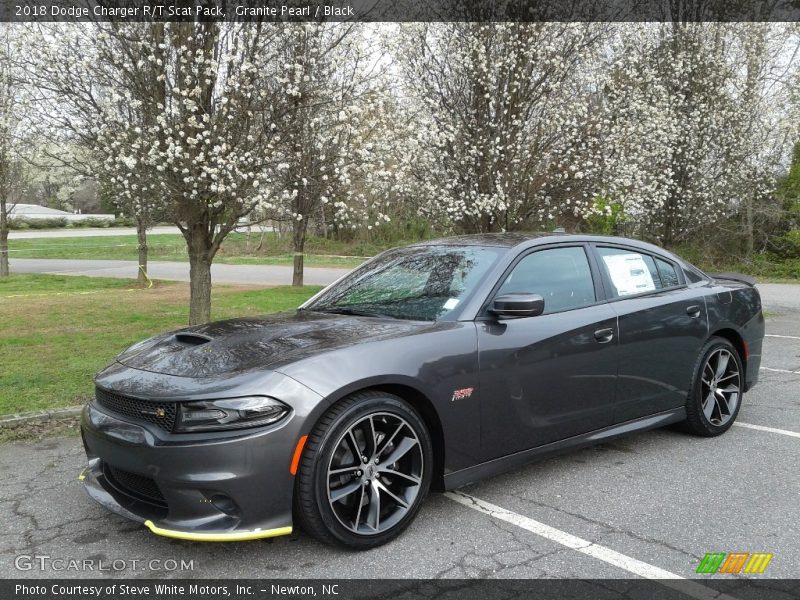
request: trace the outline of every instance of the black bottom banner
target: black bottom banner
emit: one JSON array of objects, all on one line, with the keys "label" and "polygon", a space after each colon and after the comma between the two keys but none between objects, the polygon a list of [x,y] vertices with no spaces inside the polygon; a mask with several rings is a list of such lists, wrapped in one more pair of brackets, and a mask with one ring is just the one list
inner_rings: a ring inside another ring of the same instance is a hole
[{"label": "black bottom banner", "polygon": [[421,599],[466,600],[534,599],[541,600],[711,600],[791,600],[800,599],[800,580],[752,579],[715,579],[671,580],[619,579],[457,580],[363,580],[353,579],[331,580],[276,580],[128,579],[71,580],[32,579],[28,580],[0,580],[0,597],[4,600],[82,600],[105,599],[170,600],[228,599],[233,600],[321,599],[330,600],[370,599],[414,600]]}]

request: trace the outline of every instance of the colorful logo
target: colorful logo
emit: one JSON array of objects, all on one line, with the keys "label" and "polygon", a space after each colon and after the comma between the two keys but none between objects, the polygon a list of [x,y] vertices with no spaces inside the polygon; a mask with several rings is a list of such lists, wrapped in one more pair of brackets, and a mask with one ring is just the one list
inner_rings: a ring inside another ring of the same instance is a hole
[{"label": "colorful logo", "polygon": [[166,415],[166,411],[163,407],[159,407],[154,410],[148,409],[144,409],[140,410],[140,414],[144,416],[150,416],[158,418],[164,418]]},{"label": "colorful logo", "polygon": [[468,398],[473,394],[474,388],[470,387],[471,388],[466,388],[454,390],[452,398],[452,401],[462,400]]},{"label": "colorful logo", "polygon": [[696,572],[703,574],[713,574],[720,573],[737,574],[741,572],[749,574],[759,574],[764,572],[773,557],[773,553],[707,553],[701,561]]}]

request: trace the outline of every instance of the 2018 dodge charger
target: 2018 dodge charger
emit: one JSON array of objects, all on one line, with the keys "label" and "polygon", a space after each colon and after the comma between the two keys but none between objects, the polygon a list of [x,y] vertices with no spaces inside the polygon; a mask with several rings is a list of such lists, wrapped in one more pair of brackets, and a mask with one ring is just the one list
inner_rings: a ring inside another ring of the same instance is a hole
[{"label": "2018 dodge charger", "polygon": [[695,435],[716,436],[726,431],[738,416],[744,392],[757,382],[764,329],[760,297],[752,283],[742,276],[708,276],[671,253],[650,244],[622,238],[559,234],[501,234],[454,237],[387,251],[337,281],[292,312],[211,323],[160,335],[130,347],[96,377],[96,398],[82,413],[82,434],[89,461],[83,477],[88,494],[113,511],[142,522],[156,534],[195,540],[243,540],[290,533],[296,523],[321,540],[357,548],[370,548],[394,538],[412,521],[429,489],[451,489],[512,468],[552,452],[598,442],[621,434],[680,422]]}]

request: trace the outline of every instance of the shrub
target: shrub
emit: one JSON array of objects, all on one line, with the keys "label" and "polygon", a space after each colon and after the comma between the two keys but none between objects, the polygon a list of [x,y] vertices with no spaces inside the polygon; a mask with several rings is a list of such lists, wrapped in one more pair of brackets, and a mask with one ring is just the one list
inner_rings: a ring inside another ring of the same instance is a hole
[{"label": "shrub", "polygon": [[586,222],[590,233],[604,235],[617,235],[621,233],[621,229],[626,222],[626,218],[623,207],[619,202],[615,202],[603,197],[598,197],[594,202],[592,213],[586,217]]},{"label": "shrub", "polygon": [[781,236],[774,238],[772,241],[776,249],[776,252],[779,256],[790,259],[796,259],[800,258],[800,229],[793,229]]},{"label": "shrub", "polygon": [[68,224],[67,219],[63,218],[16,218],[12,220],[11,229],[37,229],[64,228]]},{"label": "shrub", "polygon": [[15,218],[17,219],[9,219],[8,223],[9,229],[14,230],[20,230],[29,229],[30,227],[29,223],[23,219]]},{"label": "shrub", "polygon": [[115,223],[109,220],[95,217],[90,217],[75,223],[76,226],[87,227],[99,227],[101,228],[110,227]]}]

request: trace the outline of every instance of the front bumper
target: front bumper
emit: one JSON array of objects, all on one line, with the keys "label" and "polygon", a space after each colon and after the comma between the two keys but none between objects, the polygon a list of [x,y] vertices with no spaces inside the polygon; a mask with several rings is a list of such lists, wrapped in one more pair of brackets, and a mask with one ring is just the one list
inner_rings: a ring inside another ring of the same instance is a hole
[{"label": "front bumper", "polygon": [[[146,525],[153,533],[174,538],[204,541],[239,541],[289,534],[292,530],[292,504],[294,477],[290,471],[294,451],[303,433],[305,410],[297,410],[277,424],[251,430],[195,435],[167,434],[145,424],[134,423],[91,402],[83,411],[81,422],[82,436],[89,463],[80,476],[88,495],[113,512]],[[310,397],[301,402],[304,408],[315,399]]]},{"label": "front bumper", "polygon": [[[258,528],[251,531],[239,530],[228,532],[212,532],[166,529],[158,526],[151,519],[145,519],[144,524],[151,532],[166,537],[196,541],[242,541],[287,535],[292,532],[292,525],[264,530]],[[93,459],[87,467],[79,474],[79,479],[84,482],[85,488],[89,496],[108,509],[134,521],[142,522],[142,516],[128,510],[114,498],[102,483],[102,467],[99,463],[101,459]]]}]

